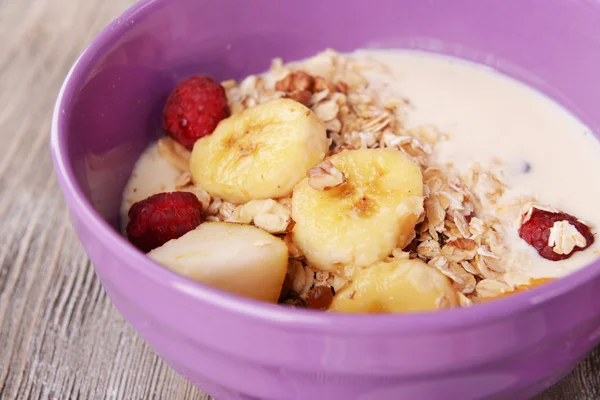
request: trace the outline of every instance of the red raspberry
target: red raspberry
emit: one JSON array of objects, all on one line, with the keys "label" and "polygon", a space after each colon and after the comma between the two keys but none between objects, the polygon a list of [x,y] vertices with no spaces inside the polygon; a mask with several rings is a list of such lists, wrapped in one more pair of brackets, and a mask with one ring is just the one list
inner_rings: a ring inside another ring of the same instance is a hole
[{"label": "red raspberry", "polygon": [[[534,208],[531,215],[530,219],[519,228],[519,234],[522,239],[535,248],[542,257],[553,261],[557,261],[569,258],[574,252],[583,250],[593,244],[594,240],[594,236],[589,227],[571,215],[561,212],[554,212],[542,210]],[[555,222],[566,221],[573,225],[586,240],[586,246],[583,248],[576,246],[570,254],[557,254],[548,244],[551,229]]]},{"label": "red raspberry", "polygon": [[171,239],[175,239],[194,229],[204,221],[204,217],[201,203],[195,195],[189,192],[168,192],[153,195],[132,205],[128,213],[129,221],[126,230],[130,242],[140,250],[147,252],[162,245]]},{"label": "red raspberry", "polygon": [[183,81],[175,88],[168,98],[163,114],[163,128],[167,134],[191,151],[197,139],[211,134],[219,122],[230,115],[227,99],[224,88],[217,82],[211,78],[203,76],[194,76]]}]

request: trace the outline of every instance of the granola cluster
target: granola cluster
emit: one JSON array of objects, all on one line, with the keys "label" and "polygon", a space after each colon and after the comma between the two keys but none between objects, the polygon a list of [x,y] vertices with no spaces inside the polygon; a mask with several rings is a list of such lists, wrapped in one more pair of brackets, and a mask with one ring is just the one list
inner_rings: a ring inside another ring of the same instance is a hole
[{"label": "granola cluster", "polygon": [[[518,208],[532,199],[519,199],[509,207],[501,202],[506,186],[498,165],[484,166],[477,164],[462,174],[450,164],[438,164],[434,156],[435,145],[448,137],[434,127],[426,126],[408,129],[405,122],[410,101],[393,95],[367,79],[363,72],[374,71],[385,74],[385,67],[372,60],[349,58],[328,50],[300,64],[284,64],[281,59],[273,60],[269,75],[250,75],[240,82],[230,80],[223,82],[232,115],[243,110],[276,98],[289,97],[306,105],[325,123],[330,143],[330,156],[346,149],[373,148],[392,148],[402,152],[420,167],[424,180],[424,207],[412,241],[406,248],[394,250],[396,255],[412,258],[419,258],[451,279],[463,306],[468,306],[484,298],[496,296],[528,283],[528,278],[506,271],[507,263],[502,257],[506,252],[504,225],[495,215]],[[188,168],[189,150],[166,137],[158,142],[159,154],[182,173],[177,183],[177,190],[193,192],[199,198],[209,221],[228,221],[252,224],[283,238],[288,245],[290,258],[287,277],[281,300],[284,304],[322,308],[348,282],[344,279],[308,265],[288,234],[293,226],[290,198],[257,200],[238,206],[210,195],[192,181]],[[325,161],[308,172],[309,184],[317,190],[325,190],[343,183],[346,177],[329,162]],[[566,234],[557,234],[552,237],[561,244]]]}]

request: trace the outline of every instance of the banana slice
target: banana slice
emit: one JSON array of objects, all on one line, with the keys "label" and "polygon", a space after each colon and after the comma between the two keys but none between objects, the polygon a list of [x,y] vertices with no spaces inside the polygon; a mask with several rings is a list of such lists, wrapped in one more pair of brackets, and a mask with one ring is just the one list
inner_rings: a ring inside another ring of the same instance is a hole
[{"label": "banana slice", "polygon": [[345,181],[338,186],[319,190],[311,187],[308,177],[301,181],[294,190],[292,200],[292,217],[295,222],[293,233],[293,241],[310,263],[318,268],[351,278],[354,267],[363,267],[384,259],[396,247],[402,248],[409,243],[414,233],[415,224],[423,210],[422,188],[423,184],[420,168],[399,151],[390,149],[362,149],[358,150],[347,150],[333,156],[328,160],[343,173]]},{"label": "banana slice", "polygon": [[312,111],[303,105],[290,99],[276,99],[245,110],[220,122],[213,134],[197,141],[191,154],[190,169],[194,180],[213,196],[217,196],[234,203],[244,203],[254,199],[268,199],[288,196],[292,191],[294,186],[303,178],[308,170],[322,160],[328,151],[329,145],[324,124]]},{"label": "banana slice", "polygon": [[178,273],[205,284],[239,295],[255,299],[274,303],[278,301],[287,270],[288,256],[287,245],[281,240],[256,227],[233,223],[215,222],[202,224],[194,230],[153,250],[148,254],[153,260]]},{"label": "banana slice", "polygon": [[426,311],[457,306],[457,296],[449,279],[441,273],[418,259],[411,260],[405,259],[393,259],[391,260],[377,263],[357,273],[353,282],[336,294],[329,309],[336,312],[353,313],[398,313]]}]

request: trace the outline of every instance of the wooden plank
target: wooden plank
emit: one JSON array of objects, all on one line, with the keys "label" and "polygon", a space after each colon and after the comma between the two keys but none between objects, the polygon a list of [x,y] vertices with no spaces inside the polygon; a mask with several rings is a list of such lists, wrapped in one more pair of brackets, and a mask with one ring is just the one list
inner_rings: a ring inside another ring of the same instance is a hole
[{"label": "wooden plank", "polygon": [[[48,149],[48,134],[51,108],[62,80],[79,53],[94,35],[110,20],[131,4],[133,0],[84,1],[56,0],[23,0],[19,1],[0,1],[0,42],[2,46],[0,66],[0,139],[5,145],[0,147],[0,294],[0,398],[37,399],[181,399],[206,400],[210,398],[180,377],[160,360],[118,313],[105,295],[70,225],[58,185],[51,171],[51,161]],[[600,399],[600,349],[568,377],[536,399]]]}]

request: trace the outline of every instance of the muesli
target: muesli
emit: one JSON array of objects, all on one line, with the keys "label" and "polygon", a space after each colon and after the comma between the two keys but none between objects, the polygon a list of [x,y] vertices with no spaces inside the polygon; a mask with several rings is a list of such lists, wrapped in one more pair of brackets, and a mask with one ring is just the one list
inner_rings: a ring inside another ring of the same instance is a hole
[{"label": "muesli", "polygon": [[218,83],[207,77],[193,77],[181,83],[170,96],[164,115],[166,134],[141,157],[123,197],[123,223],[129,240],[161,264],[191,278],[247,297],[299,307],[345,312],[405,312],[465,306],[544,283],[557,276],[529,274],[523,267],[522,249],[514,246],[514,236],[537,251],[526,256],[544,257],[544,262],[559,262],[591,247],[595,238],[590,224],[543,203],[534,193],[513,195],[504,173],[506,166],[501,160],[474,163],[463,169],[437,156],[438,148],[453,139],[451,133],[430,124],[407,124],[413,105],[411,98],[400,96],[388,87],[394,78],[386,64],[373,57],[344,55],[328,50],[300,63],[285,64],[277,58],[268,73]]}]

